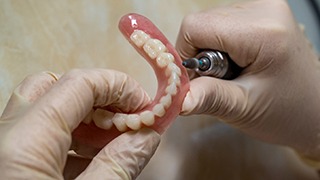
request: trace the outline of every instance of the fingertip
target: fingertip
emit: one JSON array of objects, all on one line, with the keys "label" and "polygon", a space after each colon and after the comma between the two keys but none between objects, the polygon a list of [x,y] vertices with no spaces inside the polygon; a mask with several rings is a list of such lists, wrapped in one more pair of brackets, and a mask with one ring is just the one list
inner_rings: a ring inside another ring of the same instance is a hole
[{"label": "fingertip", "polygon": [[152,129],[148,128],[143,128],[137,131],[132,131],[128,133],[132,133],[136,135],[134,136],[138,136],[134,139],[139,139],[144,138],[142,139],[146,138],[146,140],[152,142],[151,145],[152,145],[152,149],[156,149],[156,148],[159,144],[160,143],[161,135],[159,133]]},{"label": "fingertip", "polygon": [[140,173],[145,166],[149,161],[155,152],[160,142],[160,136],[156,131],[149,129],[145,128],[138,131],[132,131],[122,134],[111,142],[100,151],[98,155],[94,158],[90,164],[84,172],[80,174],[79,178],[88,179],[95,179],[102,176],[108,179],[135,179]]},{"label": "fingertip", "polygon": [[216,116],[222,118],[226,118],[231,119],[239,113],[245,104],[247,96],[244,88],[240,87],[236,82],[232,81],[223,80],[211,77],[199,77],[190,81],[190,89],[184,100],[182,108],[181,115],[202,114],[208,114]]},{"label": "fingertip", "polygon": [[186,96],[184,101],[182,105],[182,109],[180,113],[180,115],[187,116],[185,115],[190,115],[195,108],[194,107],[195,103],[193,103],[193,98],[191,98],[191,94],[190,91],[189,91]]},{"label": "fingertip", "polygon": [[5,109],[1,117],[5,117],[10,115],[12,111],[22,110],[24,106],[25,107],[34,102],[40,97],[44,95],[52,86],[57,80],[58,76],[51,72],[40,72],[42,73],[33,74],[28,76],[17,86],[13,92]]},{"label": "fingertip", "polygon": [[38,99],[40,97],[47,92],[58,79],[58,76],[51,72],[42,72],[40,73],[39,73],[27,76],[18,86],[14,91],[15,94],[23,98],[27,101],[31,103]]},{"label": "fingertip", "polygon": [[186,96],[182,105],[182,110],[180,114],[181,115],[188,115],[195,114],[199,114],[202,112],[199,112],[199,106],[202,106],[202,100],[206,94],[203,88],[201,80],[202,78],[200,77],[195,79],[194,78],[191,82],[190,80],[190,87],[189,91],[186,95]]},{"label": "fingertip", "polygon": [[150,103],[151,103],[151,99],[147,92],[144,89],[136,80],[124,73],[120,73],[120,77],[118,78],[119,82],[123,82],[119,90],[117,90],[118,94],[119,94],[119,98],[113,102],[113,106],[115,106],[123,112],[129,113],[130,112],[135,112],[142,109]]}]

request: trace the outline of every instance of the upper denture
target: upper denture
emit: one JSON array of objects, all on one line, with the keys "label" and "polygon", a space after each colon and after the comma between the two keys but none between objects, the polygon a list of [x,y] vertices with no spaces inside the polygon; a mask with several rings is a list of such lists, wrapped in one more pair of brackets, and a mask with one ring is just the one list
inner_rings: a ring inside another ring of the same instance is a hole
[{"label": "upper denture", "polygon": [[[93,137],[98,139],[91,140],[82,133],[74,133],[78,139],[97,147],[102,147],[122,132],[132,129],[133,130],[137,130],[145,126],[152,128],[159,133],[163,133],[171,123],[180,113],[183,100],[189,88],[189,82],[187,73],[185,69],[181,64],[182,62],[178,54],[172,45],[155,25],[150,20],[143,16],[138,14],[129,14],[122,17],[119,23],[119,29],[126,38],[133,46],[147,61],[153,69],[156,75],[158,83],[158,88],[157,93],[152,103],[138,112],[132,114],[116,113],[107,119],[105,123],[100,120],[94,120],[94,123],[101,128],[96,128],[91,124],[86,125],[82,124],[84,130],[86,126],[96,130],[99,137]],[[114,126],[110,126],[110,122],[111,120]]]}]

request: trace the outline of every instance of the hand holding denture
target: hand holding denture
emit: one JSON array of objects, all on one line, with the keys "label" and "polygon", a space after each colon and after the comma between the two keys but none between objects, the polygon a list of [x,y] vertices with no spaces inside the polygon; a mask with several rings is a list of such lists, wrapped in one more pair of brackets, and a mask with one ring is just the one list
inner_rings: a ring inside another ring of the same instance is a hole
[{"label": "hand holding denture", "polygon": [[301,29],[295,20],[285,0],[263,0],[238,3],[228,7],[221,7],[189,15],[183,21],[177,41],[176,48],[183,59],[194,57],[200,49],[211,49],[228,53],[235,63],[244,68],[240,76],[233,80],[229,81],[208,77],[201,77],[193,79],[190,83],[190,90],[183,104],[182,115],[199,114],[208,114],[213,115],[255,137],[268,142],[290,146],[306,157],[320,160],[320,115],[319,111],[320,105],[320,65],[317,57]]},{"label": "hand holding denture", "polygon": [[[69,149],[72,141],[71,133],[88,114],[95,107],[112,107],[120,110],[124,112],[131,110],[138,110],[149,104],[149,98],[137,82],[123,73],[109,70],[95,69],[90,70],[74,70],[65,74],[59,79],[51,73],[44,73],[30,76],[23,81],[15,90],[0,120],[0,170],[1,178],[6,179],[63,179],[62,175],[63,169],[66,163],[67,155]],[[86,147],[82,144],[73,145],[73,148],[78,151],[85,151],[87,155],[95,156],[85,171],[80,176],[81,178],[94,179],[100,178],[111,179],[126,179],[135,178],[150,159],[159,143],[160,139],[159,134],[152,130],[143,129],[142,131],[124,133],[115,139],[101,150],[96,156],[94,152],[82,149]],[[86,136],[96,137],[95,132],[86,131]],[[76,166],[70,168],[71,172],[81,170]],[[79,163],[84,159],[79,159]]]},{"label": "hand holding denture", "polygon": [[[171,44],[150,20],[138,14],[129,14],[122,17],[119,24],[120,31],[134,47],[149,63],[155,71],[158,82],[158,91],[156,97],[152,101],[138,83],[126,75],[115,71],[98,69],[88,70],[74,70],[65,74],[59,79],[51,73],[51,77],[47,74],[31,76],[21,83],[12,96],[1,118],[0,123],[2,148],[0,152],[1,165],[0,170],[2,177],[39,179],[48,178],[61,179],[69,148],[79,154],[93,159],[89,166],[79,177],[94,179],[98,177],[128,179],[136,177],[154,153],[160,140],[160,136],[180,113],[184,98],[189,89],[189,81],[186,70],[181,64],[181,59]],[[79,171],[76,166],[70,171]],[[136,132],[126,132],[131,130],[140,130]],[[145,127],[153,129],[148,131]]]}]

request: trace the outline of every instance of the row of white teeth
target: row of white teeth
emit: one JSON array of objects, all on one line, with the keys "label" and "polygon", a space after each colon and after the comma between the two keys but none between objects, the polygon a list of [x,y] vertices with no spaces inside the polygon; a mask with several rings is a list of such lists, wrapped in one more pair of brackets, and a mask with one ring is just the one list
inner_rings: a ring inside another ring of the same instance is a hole
[{"label": "row of white teeth", "polygon": [[[142,48],[147,55],[156,62],[157,66],[165,70],[165,74],[168,80],[167,86],[165,90],[165,94],[161,97],[160,101],[155,105],[151,111],[147,110],[142,112],[138,114],[132,114],[114,113],[100,109],[95,110],[91,117],[95,124],[99,127],[106,130],[110,129],[114,124],[118,130],[122,132],[127,130],[129,128],[133,130],[137,130],[141,128],[143,124],[147,126],[152,126],[155,121],[155,117],[163,117],[168,109],[172,103],[172,97],[177,94],[177,91],[181,84],[180,80],[181,72],[180,68],[174,63],[175,61],[174,56],[170,53],[168,51],[166,47],[160,40],[151,38],[150,36],[143,31],[139,30],[134,30],[130,37],[131,40],[137,47]],[[84,120],[85,123],[89,123],[88,120]]]}]

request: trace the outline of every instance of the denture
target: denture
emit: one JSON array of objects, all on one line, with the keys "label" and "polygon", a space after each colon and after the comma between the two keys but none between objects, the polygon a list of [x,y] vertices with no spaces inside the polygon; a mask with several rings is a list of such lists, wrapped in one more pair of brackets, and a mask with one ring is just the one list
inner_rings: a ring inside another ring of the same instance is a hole
[{"label": "denture", "polygon": [[[189,82],[187,73],[177,52],[174,47],[154,24],[150,20],[143,16],[138,14],[127,14],[120,19],[119,24],[119,28],[123,35],[130,43],[147,61],[153,69],[156,75],[158,83],[158,89],[155,97],[149,105],[140,111],[129,114],[123,113],[114,113],[96,110],[93,116],[93,121],[89,122],[88,121],[81,123],[77,129],[73,132],[73,136],[78,141],[97,148],[101,148],[113,139],[122,133],[129,130],[137,130],[143,127],[149,127],[161,134],[167,129],[172,122],[179,114],[181,110],[182,103],[186,94],[189,89]],[[91,133],[91,137],[87,135]],[[90,131],[90,133],[84,133]]]}]

